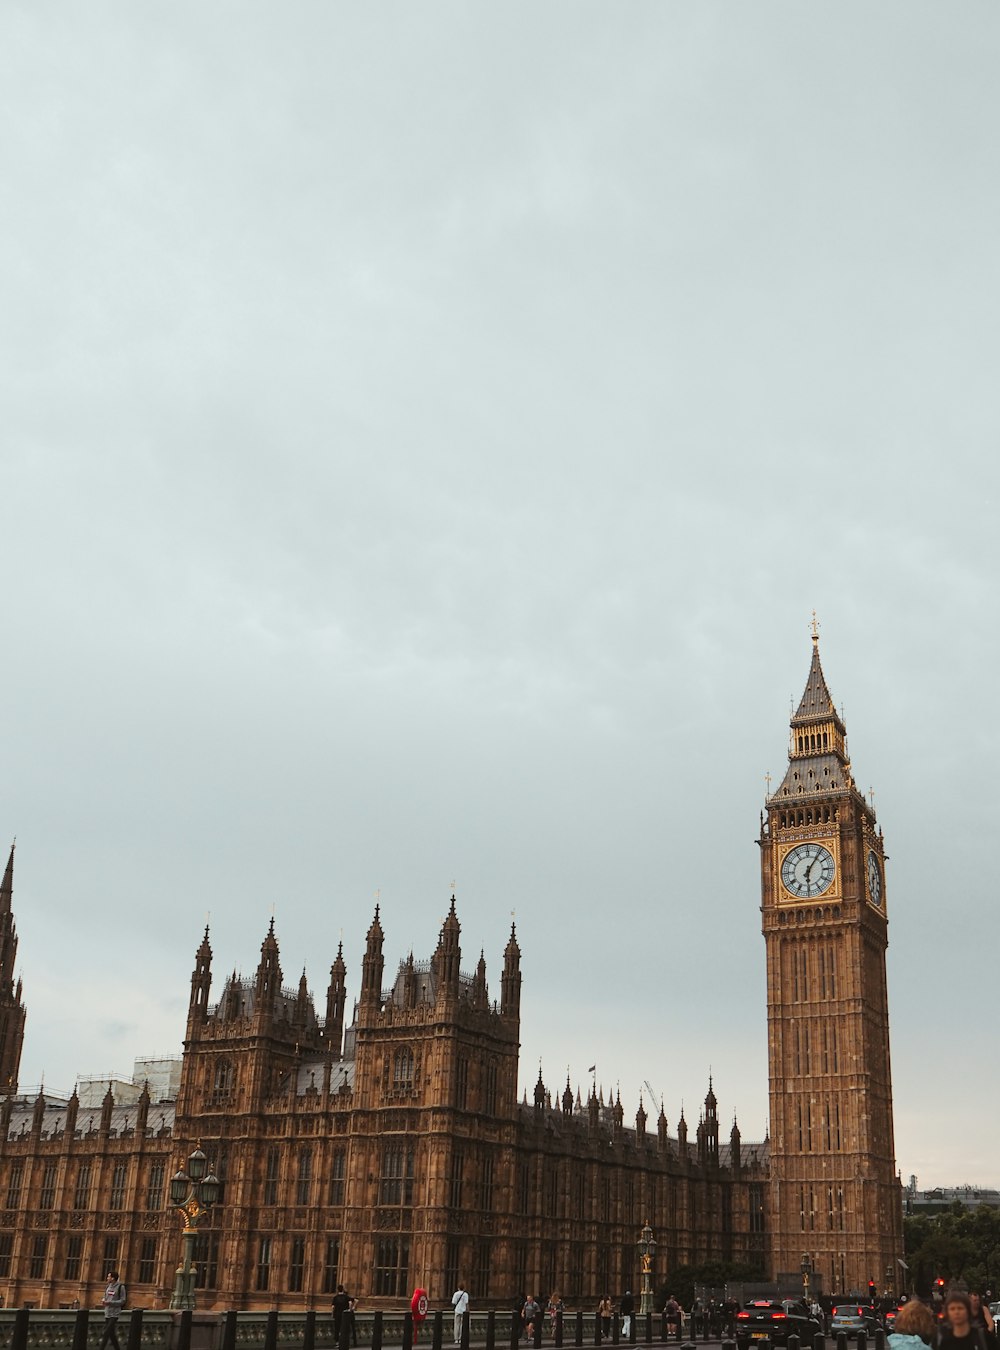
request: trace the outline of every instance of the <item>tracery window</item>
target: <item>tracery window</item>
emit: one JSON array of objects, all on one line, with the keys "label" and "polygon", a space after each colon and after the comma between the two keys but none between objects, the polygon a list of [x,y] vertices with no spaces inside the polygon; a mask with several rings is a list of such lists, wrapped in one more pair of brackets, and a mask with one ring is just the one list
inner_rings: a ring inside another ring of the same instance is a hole
[{"label": "tracery window", "polygon": [[383,1151],[379,1196],[379,1203],[383,1205],[412,1205],[414,1156],[413,1147],[400,1144],[387,1144]]},{"label": "tracery window", "polygon": [[212,1089],[213,1097],[217,1099],[224,1099],[232,1096],[235,1083],[235,1074],[234,1067],[231,1061],[224,1059],[216,1063]]},{"label": "tracery window", "polygon": [[393,1091],[407,1091],[412,1090],[414,1082],[414,1058],[412,1050],[406,1048],[395,1051],[393,1063]]}]

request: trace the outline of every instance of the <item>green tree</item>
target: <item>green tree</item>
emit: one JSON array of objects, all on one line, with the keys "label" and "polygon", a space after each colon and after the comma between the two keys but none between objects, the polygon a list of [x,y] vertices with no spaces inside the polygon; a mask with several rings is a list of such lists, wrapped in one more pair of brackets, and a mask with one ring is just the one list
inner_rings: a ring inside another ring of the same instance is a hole
[{"label": "green tree", "polygon": [[904,1220],[904,1245],[914,1290],[919,1293],[929,1293],[934,1281],[941,1278],[946,1283],[961,1282],[971,1289],[996,1291],[1000,1284],[1000,1211],[983,1205],[972,1210],[957,1202],[938,1213],[909,1216]]}]

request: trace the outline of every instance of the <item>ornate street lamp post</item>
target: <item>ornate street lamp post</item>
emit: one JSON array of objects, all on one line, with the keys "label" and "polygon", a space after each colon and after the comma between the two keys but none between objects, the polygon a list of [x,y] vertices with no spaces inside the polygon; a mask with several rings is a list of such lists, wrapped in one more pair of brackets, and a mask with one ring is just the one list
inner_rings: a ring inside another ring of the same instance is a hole
[{"label": "ornate street lamp post", "polygon": [[177,1269],[173,1294],[169,1306],[175,1310],[195,1309],[194,1287],[195,1275],[194,1247],[198,1226],[218,1199],[220,1191],[220,1183],[213,1173],[207,1171],[207,1157],[198,1147],[189,1157],[186,1172],[182,1169],[175,1174],[170,1183],[170,1202],[183,1216],[183,1259]]},{"label": "ornate street lamp post", "polygon": [[801,1268],[803,1287],[803,1299],[807,1307],[810,1305],[810,1276],[812,1272],[812,1265],[810,1257],[808,1253],[803,1253],[801,1260]]},{"label": "ornate street lamp post", "polygon": [[652,1298],[651,1275],[653,1258],[657,1245],[650,1227],[647,1222],[643,1227],[637,1245],[641,1261],[642,1282],[640,1304],[640,1315],[645,1315],[653,1312]]}]

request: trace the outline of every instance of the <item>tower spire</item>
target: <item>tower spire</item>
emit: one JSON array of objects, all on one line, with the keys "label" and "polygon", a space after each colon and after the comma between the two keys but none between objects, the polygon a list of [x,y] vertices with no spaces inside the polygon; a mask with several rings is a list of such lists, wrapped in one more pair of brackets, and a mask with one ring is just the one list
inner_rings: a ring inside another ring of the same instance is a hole
[{"label": "tower spire", "polygon": [[255,1011],[259,1016],[270,1017],[277,1007],[282,985],[282,974],[279,958],[279,950],[274,928],[274,919],[272,914],[267,933],[261,947],[261,957],[256,973],[255,996]]},{"label": "tower spire", "polygon": [[342,1050],[344,1016],[346,1000],[346,967],[343,957],[343,945],[341,940],[338,944],[337,955],[331,967],[327,998],[326,1020],[324,1032],[329,1052],[339,1058]]},{"label": "tower spire", "polygon": [[520,961],[521,952],[516,939],[515,926],[512,921],[511,933],[504,955],[504,965],[501,980],[501,1014],[519,1020],[519,1009],[521,982]]},{"label": "tower spire", "polygon": [[16,1091],[22,1049],[26,1012],[21,1001],[21,984],[19,980],[15,987],[14,974],[18,943],[12,908],[15,840],[12,844],[0,887],[0,1090]]},{"label": "tower spire", "polygon": [[206,924],[202,941],[196,953],[196,960],[191,979],[191,992],[189,1002],[188,1035],[190,1039],[195,1025],[206,1021],[211,980],[211,972],[212,950],[209,939],[209,928]]},{"label": "tower spire", "polygon": [[360,1002],[362,1007],[374,1011],[378,1008],[381,997],[381,985],[384,967],[383,945],[384,935],[380,922],[380,906],[377,902],[372,924],[368,930],[365,955],[362,964],[362,976]]},{"label": "tower spire", "polygon": [[846,727],[829,690],[820,660],[818,625],[813,621],[811,661],[803,693],[790,719],[789,765],[779,787],[767,797],[768,806],[790,799],[795,801],[815,791],[845,793],[856,791],[847,750]]}]

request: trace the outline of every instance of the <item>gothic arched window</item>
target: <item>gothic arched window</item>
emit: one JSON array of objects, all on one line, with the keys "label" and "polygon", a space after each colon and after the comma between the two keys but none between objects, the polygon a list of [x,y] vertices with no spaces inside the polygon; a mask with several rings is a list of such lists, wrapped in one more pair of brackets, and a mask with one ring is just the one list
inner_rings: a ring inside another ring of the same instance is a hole
[{"label": "gothic arched window", "polygon": [[213,1085],[213,1095],[218,1098],[228,1097],[232,1094],[235,1077],[234,1069],[231,1061],[223,1059],[216,1064]]},{"label": "gothic arched window", "polygon": [[395,1051],[393,1063],[393,1090],[409,1090],[413,1088],[414,1074],[414,1058],[412,1050],[406,1048]]}]

